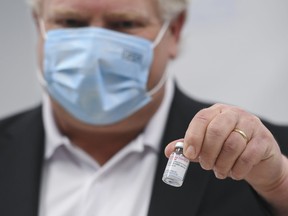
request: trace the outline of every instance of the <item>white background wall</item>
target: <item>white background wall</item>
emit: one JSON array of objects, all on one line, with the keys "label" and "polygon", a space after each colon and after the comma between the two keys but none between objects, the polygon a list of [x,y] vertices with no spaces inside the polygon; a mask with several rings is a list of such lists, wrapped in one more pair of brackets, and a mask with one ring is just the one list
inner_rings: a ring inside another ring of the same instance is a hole
[{"label": "white background wall", "polygon": [[[171,64],[170,69],[175,75],[185,92],[198,99],[208,101],[229,103],[241,106],[250,111],[277,123],[288,124],[288,37],[288,0],[193,0],[189,13],[189,20],[184,32],[182,50],[179,58]],[[36,74],[36,36],[29,9],[23,0],[0,0],[0,7],[0,118],[36,104],[40,101],[40,91],[35,74]]]}]

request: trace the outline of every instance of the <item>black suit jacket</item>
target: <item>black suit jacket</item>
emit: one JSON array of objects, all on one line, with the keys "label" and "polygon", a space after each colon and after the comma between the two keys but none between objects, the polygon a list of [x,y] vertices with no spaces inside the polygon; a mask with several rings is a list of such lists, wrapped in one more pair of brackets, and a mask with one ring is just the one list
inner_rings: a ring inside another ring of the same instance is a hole
[{"label": "black suit jacket", "polygon": [[[268,207],[265,203],[250,187],[245,181],[234,181],[229,179],[223,180],[217,180],[214,176],[212,172],[202,170],[198,164],[191,163],[184,183],[181,188],[175,188],[167,185],[162,182],[162,175],[166,165],[167,161],[163,153],[165,146],[171,141],[183,137],[189,123],[193,116],[201,109],[209,105],[189,99],[176,88],[176,89],[167,124],[162,140],[162,151],[160,152],[148,216],[170,216],[174,215],[205,216],[258,216],[269,215]],[[41,106],[37,108],[18,114],[0,121],[0,215],[7,216],[36,216],[38,211],[40,182],[44,151],[44,139],[45,135],[41,114]],[[273,132],[275,137],[281,146],[283,152],[287,154],[288,150],[286,143],[288,143],[288,128],[265,123],[269,129]]]}]

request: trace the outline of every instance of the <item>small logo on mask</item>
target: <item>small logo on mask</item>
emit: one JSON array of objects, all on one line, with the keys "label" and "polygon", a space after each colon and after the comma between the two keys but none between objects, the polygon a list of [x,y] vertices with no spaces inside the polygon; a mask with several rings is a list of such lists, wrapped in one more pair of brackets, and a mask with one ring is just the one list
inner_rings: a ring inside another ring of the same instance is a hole
[{"label": "small logo on mask", "polygon": [[128,50],[124,50],[122,55],[123,59],[124,59],[128,61],[135,62],[133,63],[141,64],[142,60],[142,55],[138,53],[132,52]]}]

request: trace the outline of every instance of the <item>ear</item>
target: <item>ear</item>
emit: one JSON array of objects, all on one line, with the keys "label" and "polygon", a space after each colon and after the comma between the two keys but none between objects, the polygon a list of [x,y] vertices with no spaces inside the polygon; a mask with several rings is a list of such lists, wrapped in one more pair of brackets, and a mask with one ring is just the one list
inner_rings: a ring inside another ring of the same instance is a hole
[{"label": "ear", "polygon": [[182,12],[174,19],[173,19],[170,25],[170,31],[172,39],[173,40],[171,45],[170,48],[170,56],[171,58],[175,58],[177,56],[178,52],[179,45],[181,36],[181,34],[184,24],[186,20],[186,10]]},{"label": "ear", "polygon": [[41,34],[39,20],[39,16],[34,10],[32,13],[33,20],[37,31],[39,33],[37,34]]},{"label": "ear", "polygon": [[43,42],[44,44],[43,34],[41,30],[40,22],[41,18],[41,14],[40,16],[37,12],[33,11],[31,15],[32,15],[34,24],[37,32],[37,51],[38,67],[42,69],[43,67]]}]

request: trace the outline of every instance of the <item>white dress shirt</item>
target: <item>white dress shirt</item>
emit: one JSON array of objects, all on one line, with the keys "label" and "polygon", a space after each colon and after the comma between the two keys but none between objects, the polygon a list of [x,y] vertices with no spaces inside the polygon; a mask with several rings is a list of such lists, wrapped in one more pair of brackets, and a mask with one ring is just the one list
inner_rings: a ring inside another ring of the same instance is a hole
[{"label": "white dress shirt", "polygon": [[117,153],[107,162],[102,167],[85,152],[69,141],[69,139],[61,134],[57,128],[53,118],[50,102],[48,96],[44,94],[43,99],[43,120],[46,133],[45,144],[45,154],[40,202],[40,216],[146,216],[148,211],[158,156],[160,149],[160,142],[166,122],[172,98],[174,87],[171,79],[167,79],[165,89],[166,93],[160,107],[149,123],[144,131],[136,139],[132,141]]}]

